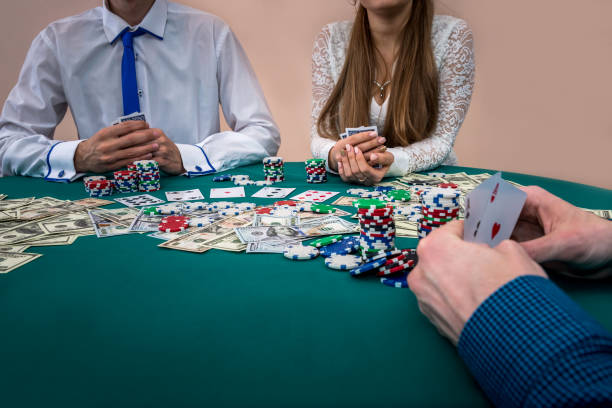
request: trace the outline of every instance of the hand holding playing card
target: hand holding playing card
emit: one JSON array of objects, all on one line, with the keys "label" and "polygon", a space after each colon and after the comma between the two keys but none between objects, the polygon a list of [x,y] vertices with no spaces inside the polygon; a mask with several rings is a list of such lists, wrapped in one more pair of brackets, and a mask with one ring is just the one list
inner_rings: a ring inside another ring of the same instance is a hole
[{"label": "hand holding playing card", "polygon": [[407,280],[410,288],[417,298],[420,309],[437,328],[440,333],[456,344],[466,322],[482,302],[501,286],[522,275],[533,275],[547,277],[542,268],[534,262],[520,245],[513,241],[505,240],[494,248],[480,244],[463,241],[463,221],[453,221],[429,234],[426,238],[420,241],[417,248],[418,264],[409,274]]},{"label": "hand holding playing card", "polygon": [[599,268],[612,260],[612,222],[608,221],[575,207],[541,188],[534,186],[521,188],[528,196],[512,236],[516,239],[536,262],[561,261],[580,268]]},{"label": "hand holding playing card", "polygon": [[80,173],[88,172],[101,173],[117,170],[136,160],[146,160],[151,159],[160,146],[156,141],[158,137],[145,121],[127,121],[122,123],[102,129],[90,138],[79,143],[75,152],[74,161],[76,171]]},{"label": "hand holding playing card", "polygon": [[153,160],[155,160],[159,163],[160,169],[170,175],[178,175],[186,172],[184,168],[181,155],[175,143],[167,137],[161,129],[153,129],[157,137],[155,141],[159,146],[159,149],[153,153]]},{"label": "hand holding playing card", "polygon": [[363,154],[359,148],[346,144],[346,150],[338,154],[336,159],[338,164],[338,171],[343,181],[367,185],[372,185],[381,181],[387,172],[393,162],[394,158],[392,154],[388,152],[376,154],[377,162],[380,167],[373,167],[367,162]]},{"label": "hand holding playing card", "polygon": [[381,146],[384,147],[385,138],[377,137],[377,132],[373,131],[366,132],[358,133],[337,141],[328,154],[328,164],[332,170],[338,171],[338,164],[337,157],[341,152],[346,150],[347,145],[355,146],[359,147],[362,152],[367,152],[368,155],[379,150]]}]

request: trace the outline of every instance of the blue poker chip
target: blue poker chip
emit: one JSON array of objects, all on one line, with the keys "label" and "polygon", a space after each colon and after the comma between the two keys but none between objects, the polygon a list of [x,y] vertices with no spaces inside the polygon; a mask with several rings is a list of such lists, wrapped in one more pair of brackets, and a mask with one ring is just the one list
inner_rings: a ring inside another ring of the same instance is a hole
[{"label": "blue poker chip", "polygon": [[212,181],[214,182],[218,182],[231,181],[232,174],[224,174],[222,175],[218,175],[214,177],[213,177]]},{"label": "blue poker chip", "polygon": [[324,257],[328,257],[335,254],[340,255],[344,255],[353,253],[358,251],[359,247],[359,238],[354,236],[344,238],[340,241],[320,248],[320,255]]},{"label": "blue poker chip", "polygon": [[381,277],[380,280],[383,285],[399,288],[408,288],[407,279],[408,274],[411,271],[407,270],[402,272],[391,277]]},{"label": "blue poker chip", "polygon": [[381,258],[366,263],[354,269],[350,270],[350,274],[353,276],[357,276],[369,273],[374,272],[379,268],[385,264],[387,260],[386,258]]},{"label": "blue poker chip", "polygon": [[394,190],[395,190],[395,187],[389,186],[377,186],[373,189],[376,191],[378,191],[384,193]]}]

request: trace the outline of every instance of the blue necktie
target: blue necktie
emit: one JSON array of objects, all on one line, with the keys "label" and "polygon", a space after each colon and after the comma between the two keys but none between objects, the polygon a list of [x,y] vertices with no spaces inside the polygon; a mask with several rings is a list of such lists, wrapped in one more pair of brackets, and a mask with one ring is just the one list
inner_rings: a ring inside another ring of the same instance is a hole
[{"label": "blue necktie", "polygon": [[133,48],[133,38],[147,33],[147,31],[141,28],[131,32],[127,27],[121,35],[124,47],[124,51],[122,61],[122,88],[124,115],[127,115],[136,112],[140,112],[138,89],[136,74],[134,49]]}]

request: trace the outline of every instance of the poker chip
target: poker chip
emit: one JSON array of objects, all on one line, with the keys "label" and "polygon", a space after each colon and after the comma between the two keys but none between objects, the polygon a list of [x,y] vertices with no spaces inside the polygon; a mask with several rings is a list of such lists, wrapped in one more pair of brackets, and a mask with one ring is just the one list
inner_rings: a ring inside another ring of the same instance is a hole
[{"label": "poker chip", "polygon": [[210,217],[192,217],[194,218],[190,218],[188,223],[190,227],[203,227],[211,224],[215,222],[216,221],[214,218]]},{"label": "poker chip", "polygon": [[255,183],[254,181],[250,180],[235,180],[234,183],[234,185],[239,186],[245,186],[254,185]]},{"label": "poker chip", "polygon": [[274,156],[272,157],[265,157],[263,160],[263,164],[276,164],[283,163],[283,159],[282,157]]},{"label": "poker chip", "polygon": [[243,180],[249,180],[250,178],[250,176],[248,175],[230,175],[230,181]]},{"label": "poker chip", "polygon": [[151,207],[146,207],[142,208],[143,214],[148,215],[155,215],[159,214],[157,211],[157,207],[153,206]]},{"label": "poker chip", "polygon": [[411,270],[415,263],[413,260],[404,260],[398,261],[393,263],[388,266],[384,266],[378,269],[378,276],[386,276],[401,272],[407,270]]},{"label": "poker chip", "polygon": [[243,202],[244,203],[239,203],[235,204],[235,207],[243,211],[248,211],[253,210],[255,209],[257,205],[255,203]]},{"label": "poker chip", "polygon": [[316,212],[314,213],[330,214],[336,212],[336,208],[330,205],[322,204],[315,204],[311,205],[311,211]]},{"label": "poker chip", "polygon": [[380,278],[380,282],[385,285],[398,288],[408,288],[407,277],[410,271],[405,271],[395,276],[391,277],[389,276]]},{"label": "poker chip", "polygon": [[299,202],[296,206],[295,208],[299,211],[302,212],[308,212],[312,210],[312,206],[313,204],[309,202]]},{"label": "poker chip", "polygon": [[293,200],[281,200],[283,201],[278,201],[274,203],[274,206],[282,206],[284,205],[291,206],[295,207],[297,204],[297,202]]},{"label": "poker chip", "polygon": [[307,183],[320,183],[327,182],[326,161],[325,159],[309,159],[305,161],[306,179]]},{"label": "poker chip", "polygon": [[274,184],[274,182],[270,180],[256,180],[258,181],[254,181],[254,185],[259,186],[269,186]]},{"label": "poker chip", "polygon": [[359,276],[367,274],[376,272],[378,268],[379,268],[385,264],[386,260],[384,257],[379,259],[371,260],[351,270],[350,271],[351,276]]},{"label": "poker chip", "polygon": [[177,232],[185,230],[189,227],[189,217],[183,216],[169,216],[162,218],[158,228],[161,232]]},{"label": "poker chip", "polygon": [[391,200],[392,201],[402,201],[400,202],[410,201],[411,197],[410,191],[406,190],[391,190],[393,191],[388,191],[386,194],[387,198]]},{"label": "poker chip", "polygon": [[274,207],[268,214],[280,217],[289,217],[297,215],[298,211],[293,207]]},{"label": "poker chip", "polygon": [[426,174],[432,177],[439,177],[443,178],[446,177],[446,173],[440,172],[431,172]]},{"label": "poker chip", "polygon": [[458,185],[454,183],[441,183],[437,185],[439,186],[437,187],[442,188],[450,188],[454,189],[458,188]]},{"label": "poker chip", "polygon": [[215,182],[219,182],[232,181],[231,177],[233,176],[230,174],[225,174],[223,175],[218,175],[214,177],[213,177],[212,181]]},{"label": "poker chip", "polygon": [[174,203],[172,204],[168,204],[157,206],[157,210],[158,214],[167,215],[172,215],[181,214],[183,210],[183,205],[180,203]]},{"label": "poker chip", "polygon": [[385,202],[377,199],[360,199],[353,202],[353,206],[360,210],[369,210],[384,209],[388,206]]},{"label": "poker chip", "polygon": [[359,196],[363,193],[367,193],[370,191],[365,189],[359,188],[351,188],[346,191],[346,193],[352,195]]},{"label": "poker chip", "polygon": [[220,202],[216,202],[212,203],[214,210],[220,210],[234,207],[234,203],[233,202],[223,201],[218,201]]},{"label": "poker chip", "polygon": [[128,171],[136,171],[137,173],[138,191],[143,192],[148,192],[157,191],[161,188],[160,179],[161,179],[160,174],[159,165],[157,161],[153,160],[142,160],[132,162],[132,167],[128,167]]},{"label": "poker chip", "polygon": [[357,252],[359,248],[359,241],[358,237],[350,236],[349,237],[345,237],[337,242],[324,246],[319,249],[320,253],[323,257],[328,257],[334,254],[341,255],[345,255]]},{"label": "poker chip", "polygon": [[377,191],[367,191],[359,194],[360,197],[365,198],[372,198],[379,197],[383,194],[381,192]]},{"label": "poker chip", "polygon": [[316,258],[319,254],[319,250],[317,248],[310,246],[306,246],[299,244],[294,245],[289,245],[285,247],[283,253],[284,257],[294,260],[307,260]]},{"label": "poker chip", "polygon": [[386,193],[390,191],[395,190],[396,188],[392,186],[377,186],[373,189],[376,191],[378,191],[382,193]]},{"label": "poker chip", "polygon": [[219,214],[223,216],[235,216],[241,214],[243,211],[236,207],[229,207],[231,208],[227,208],[219,210]]},{"label": "poker chip", "polygon": [[309,246],[312,246],[318,248],[335,243],[342,239],[342,235],[331,235],[333,236],[328,236],[317,239],[308,243]]},{"label": "poker chip", "polygon": [[394,213],[398,215],[409,216],[417,214],[420,214],[421,210],[421,206],[419,205],[415,205],[413,206],[403,206],[395,207]]},{"label": "poker chip", "polygon": [[267,157],[263,159],[263,171],[265,180],[269,182],[278,182],[284,180],[284,162],[282,157],[272,156],[274,157]]},{"label": "poker chip", "polygon": [[270,214],[272,210],[272,208],[267,207],[264,207],[260,208],[256,208],[254,213],[262,215]]},{"label": "poker chip", "polygon": [[337,270],[350,270],[359,267],[362,263],[361,257],[357,255],[345,254],[347,255],[333,254],[325,259],[325,265],[329,268]]},{"label": "poker chip", "polygon": [[181,205],[183,206],[183,210],[189,212],[194,211],[207,210],[212,206],[208,203],[204,202],[195,201],[193,202],[185,202]]},{"label": "poker chip", "polygon": [[421,202],[421,213],[417,223],[417,237],[420,239],[426,238],[431,232],[456,218],[458,216],[460,209],[459,199],[461,192],[454,183],[440,183],[438,187],[434,187],[422,190],[419,195]]}]

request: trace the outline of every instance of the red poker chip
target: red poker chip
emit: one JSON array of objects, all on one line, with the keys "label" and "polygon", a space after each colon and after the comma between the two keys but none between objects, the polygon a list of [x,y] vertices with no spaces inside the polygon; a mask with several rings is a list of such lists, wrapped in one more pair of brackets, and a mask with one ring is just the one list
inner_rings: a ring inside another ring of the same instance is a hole
[{"label": "red poker chip", "polygon": [[162,218],[161,223],[170,224],[179,224],[188,223],[189,221],[189,217],[185,216],[175,215],[172,215]]},{"label": "red poker chip", "polygon": [[273,204],[276,206],[286,205],[291,206],[296,206],[297,204],[297,202],[292,200],[285,200],[281,201],[278,201]]},{"label": "red poker chip", "polygon": [[371,209],[365,210],[359,209],[357,213],[360,215],[367,216],[387,216],[393,213],[393,208],[385,208],[381,209]]},{"label": "red poker chip", "polygon": [[412,260],[407,260],[405,261],[399,261],[396,265],[392,266],[385,266],[380,268],[377,274],[379,276],[384,276],[389,275],[400,272],[413,267],[415,262]]},{"label": "red poker chip", "polygon": [[270,214],[272,210],[271,208],[263,207],[261,208],[259,208],[255,209],[255,213],[258,214]]},{"label": "red poker chip", "polygon": [[86,182],[87,187],[91,189],[96,188],[104,188],[110,186],[113,184],[111,180],[97,180],[93,181],[90,181]]},{"label": "red poker chip", "polygon": [[458,188],[458,185],[454,183],[441,183],[437,185],[439,186],[437,187],[442,188]]},{"label": "red poker chip", "polygon": [[459,213],[460,209],[461,208],[457,208],[452,210],[442,210],[428,209],[427,207],[423,206],[421,212],[426,215],[431,215],[435,217],[433,218],[440,218],[444,217],[448,218],[454,216],[455,216]]}]

